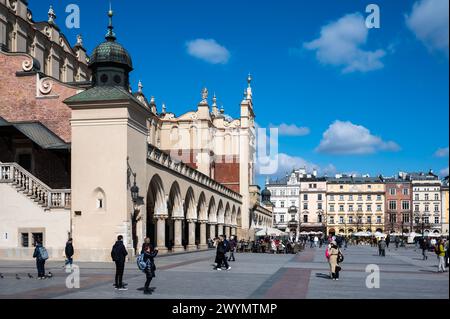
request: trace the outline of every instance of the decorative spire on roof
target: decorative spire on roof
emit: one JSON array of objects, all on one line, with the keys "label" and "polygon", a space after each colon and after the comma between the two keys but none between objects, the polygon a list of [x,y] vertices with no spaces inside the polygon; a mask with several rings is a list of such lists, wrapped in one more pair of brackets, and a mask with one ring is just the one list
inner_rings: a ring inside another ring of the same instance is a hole
[{"label": "decorative spire on roof", "polygon": [[225,113],[224,107],[225,106],[221,105],[220,113],[223,114]]},{"label": "decorative spire on roof", "polygon": [[150,103],[150,107],[151,111],[155,114],[157,113],[157,108],[155,100],[155,97],[153,96],[151,96]]},{"label": "decorative spire on roof", "polygon": [[218,111],[219,113],[217,106],[217,98],[215,93],[214,93],[212,101],[213,101],[212,107],[212,111],[213,115],[218,115]]},{"label": "decorative spire on roof", "polygon": [[114,13],[112,9],[111,2],[110,3],[110,8],[108,12],[109,21],[108,30],[107,34],[105,38],[109,41],[114,41],[116,40],[116,36],[113,30],[114,29],[113,24],[112,18],[113,18]]},{"label": "decorative spire on roof", "polygon": [[165,114],[166,112],[166,106],[164,102],[162,105],[162,113]]},{"label": "decorative spire on roof", "polygon": [[246,98],[247,100],[251,100],[252,98],[252,90],[251,86],[252,78],[251,74],[249,73],[247,80],[248,84],[248,87],[246,91]]},{"label": "decorative spire on roof", "polygon": [[143,89],[142,91],[143,88],[143,85],[141,81],[142,80],[139,80],[138,85],[138,92],[142,94],[143,93]]},{"label": "decorative spire on roof", "polygon": [[56,18],[57,18],[52,5],[51,4],[48,12],[48,23],[51,24],[55,24],[55,22]]}]

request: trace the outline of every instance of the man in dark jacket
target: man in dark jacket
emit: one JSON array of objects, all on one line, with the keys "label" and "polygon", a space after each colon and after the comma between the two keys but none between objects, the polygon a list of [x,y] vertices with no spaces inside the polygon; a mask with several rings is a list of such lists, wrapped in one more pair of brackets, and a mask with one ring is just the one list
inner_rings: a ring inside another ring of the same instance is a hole
[{"label": "man in dark jacket", "polygon": [[229,265],[225,256],[226,252],[226,247],[224,243],[225,238],[224,237],[222,234],[219,238],[218,245],[217,243],[216,260],[217,266],[213,269],[216,270],[221,270],[222,264],[225,265],[226,269],[229,270],[232,268]]},{"label": "man in dark jacket", "polygon": [[41,248],[43,248],[43,247],[42,243],[38,240],[36,240],[36,242],[35,249],[33,254],[33,258],[36,258],[36,263],[38,274],[38,279],[46,279],[45,270],[45,261],[46,261],[41,254]]},{"label": "man in dark jacket", "polygon": [[65,249],[65,257],[66,255],[65,268],[67,265],[71,265],[69,266],[72,267],[73,261],[74,250],[73,245],[73,241],[70,237],[66,244]]},{"label": "man in dark jacket", "polygon": [[115,285],[116,289],[121,290],[128,290],[123,284],[123,276],[125,264],[126,257],[128,253],[123,243],[123,236],[119,235],[116,242],[113,247],[111,253],[112,260],[115,262],[116,266]]},{"label": "man in dark jacket", "polygon": [[234,253],[236,252],[237,242],[234,236],[233,235],[230,239],[229,243],[230,249],[230,255],[228,259],[228,261],[232,261],[235,262],[235,258]]}]

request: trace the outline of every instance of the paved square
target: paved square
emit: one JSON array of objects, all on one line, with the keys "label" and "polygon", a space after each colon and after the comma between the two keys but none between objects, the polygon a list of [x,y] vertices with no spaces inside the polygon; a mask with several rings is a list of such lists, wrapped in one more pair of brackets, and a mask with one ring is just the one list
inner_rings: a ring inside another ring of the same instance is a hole
[{"label": "paved square", "polygon": [[[325,258],[324,248],[307,249],[297,255],[247,254],[236,254],[237,261],[230,263],[232,269],[228,271],[213,271],[212,266],[215,252],[211,251],[160,257],[156,259],[158,270],[151,286],[156,288],[151,296],[144,296],[141,290],[145,281],[145,275],[138,271],[134,262],[127,264],[124,279],[128,284],[129,291],[117,291],[113,288],[114,268],[113,263],[80,263],[81,281],[81,289],[67,289],[65,283],[67,276],[60,263],[49,262],[46,271],[52,272],[54,278],[45,280],[35,280],[36,272],[33,262],[0,261],[0,272],[4,278],[0,278],[0,299],[11,298],[39,299],[46,298],[85,299],[138,298],[165,299],[237,299],[241,298],[260,299],[301,299],[305,298],[320,299],[342,298],[347,299],[361,298],[366,299],[449,299],[449,273],[437,273],[437,257],[431,252],[427,261],[422,261],[421,251],[410,248],[389,249],[385,257],[378,257],[376,248],[351,246],[344,251],[345,259],[340,281],[333,281],[328,278],[329,268]],[[370,289],[366,288],[366,267],[370,264],[377,264],[380,270],[380,289]],[[28,272],[34,277],[29,279]]]}]

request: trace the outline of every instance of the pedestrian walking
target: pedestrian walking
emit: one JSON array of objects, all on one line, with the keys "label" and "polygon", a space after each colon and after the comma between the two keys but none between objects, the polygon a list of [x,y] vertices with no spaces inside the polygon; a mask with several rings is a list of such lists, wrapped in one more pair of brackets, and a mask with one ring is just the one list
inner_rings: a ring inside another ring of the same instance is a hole
[{"label": "pedestrian walking", "polygon": [[343,256],[339,248],[338,247],[337,243],[334,239],[331,244],[331,248],[329,250],[329,259],[328,259],[330,267],[331,277],[332,280],[339,280],[339,275],[341,268],[339,264],[343,258]]},{"label": "pedestrian walking", "polygon": [[235,262],[235,256],[234,254],[236,253],[237,245],[238,244],[236,239],[233,235],[230,239],[229,243],[230,247],[230,257],[229,255],[228,261],[232,261]]},{"label": "pedestrian walking", "polygon": [[435,250],[438,257],[438,272],[444,272],[446,271],[445,260],[445,248],[444,244],[442,240],[438,240],[440,241],[436,244]]},{"label": "pedestrian walking", "polygon": [[144,272],[146,276],[146,279],[144,287],[144,294],[148,295],[152,294],[152,290],[150,288],[150,284],[153,278],[155,278],[156,265],[155,264],[154,259],[157,255],[158,254],[158,250],[153,247],[150,243],[145,243],[143,249],[143,260],[146,266],[145,267]]},{"label": "pedestrian walking", "polygon": [[226,248],[224,242],[225,239],[223,235],[220,235],[219,239],[217,243],[216,258],[216,267],[214,267],[214,270],[222,270],[222,265],[224,265],[228,271],[229,270],[232,269],[231,268],[228,263],[226,257],[225,258]]},{"label": "pedestrian walking", "polygon": [[123,243],[123,236],[119,235],[116,242],[112,248],[111,255],[112,259],[115,263],[116,267],[115,282],[115,288],[122,291],[124,290],[128,290],[123,283],[123,277],[126,257],[128,253]]},{"label": "pedestrian walking", "polygon": [[387,246],[387,241],[384,240],[384,238],[380,238],[382,239],[380,240],[378,246],[379,244],[379,256],[385,257],[385,250]]},{"label": "pedestrian walking", "polygon": [[428,257],[426,253],[428,248],[428,244],[426,240],[422,239],[422,240],[420,244],[422,251],[423,260],[427,260]]},{"label": "pedestrian walking", "polygon": [[66,242],[65,251],[65,256],[66,258],[64,267],[67,267],[69,264],[72,269],[74,251],[73,242],[72,238],[68,238],[70,239]]},{"label": "pedestrian walking", "polygon": [[390,236],[389,234],[386,238],[385,243],[386,243],[386,247],[389,248],[390,240]]},{"label": "pedestrian walking", "polygon": [[46,279],[45,270],[45,263],[48,258],[49,258],[48,253],[46,249],[40,240],[36,240],[36,244],[35,249],[33,254],[33,258],[36,258],[36,264],[38,275],[37,279]]}]

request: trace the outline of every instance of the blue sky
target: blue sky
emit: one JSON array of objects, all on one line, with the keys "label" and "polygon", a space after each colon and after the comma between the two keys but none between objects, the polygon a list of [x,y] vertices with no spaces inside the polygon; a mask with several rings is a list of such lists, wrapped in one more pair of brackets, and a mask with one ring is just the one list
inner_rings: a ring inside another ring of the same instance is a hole
[{"label": "blue sky", "polygon": [[[439,174],[448,174],[449,95],[448,0],[384,0],[375,2],[380,8],[380,29],[368,29],[363,26],[367,15],[366,6],[374,1],[349,0],[343,1],[234,0],[226,1],[198,0],[173,0],[127,1],[112,0],[115,13],[114,24],[117,38],[131,53],[135,69],[132,73],[132,86],[136,89],[138,80],[142,79],[145,95],[155,95],[158,105],[166,102],[167,110],[179,114],[195,108],[200,99],[201,88],[205,86],[217,95],[227,114],[237,117],[248,72],[253,74],[253,100],[258,123],[261,127],[280,126],[279,151],[282,155],[278,175],[304,164],[310,169],[317,167],[320,172],[331,174],[335,172],[392,175],[399,171],[427,171],[431,168]],[[30,6],[35,21],[46,20],[49,5],[53,3],[57,16],[57,23],[73,44],[78,33],[82,34],[88,53],[103,40],[106,32],[108,1],[30,0]],[[65,28],[65,7],[72,2],[78,4],[81,11],[81,29]]]}]

